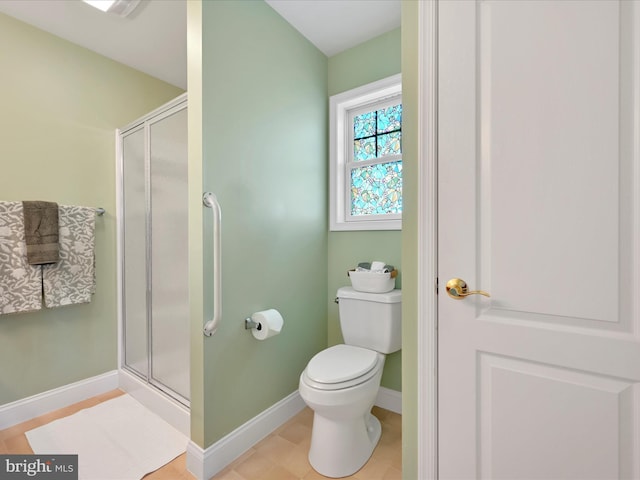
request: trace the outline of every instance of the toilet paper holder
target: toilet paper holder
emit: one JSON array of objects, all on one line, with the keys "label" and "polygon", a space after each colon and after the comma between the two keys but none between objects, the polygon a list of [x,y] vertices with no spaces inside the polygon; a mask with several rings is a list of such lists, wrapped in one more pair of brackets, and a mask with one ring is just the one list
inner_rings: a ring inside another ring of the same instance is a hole
[{"label": "toilet paper holder", "polygon": [[249,317],[245,318],[245,330],[250,331],[253,337],[260,341],[265,340],[279,334],[283,327],[284,321],[280,312],[275,309],[267,309],[267,310],[256,312]]},{"label": "toilet paper holder", "polygon": [[262,327],[261,323],[257,322],[256,322],[250,317],[248,317],[244,319],[245,324],[245,328],[246,330],[255,329],[260,330],[263,328]]}]

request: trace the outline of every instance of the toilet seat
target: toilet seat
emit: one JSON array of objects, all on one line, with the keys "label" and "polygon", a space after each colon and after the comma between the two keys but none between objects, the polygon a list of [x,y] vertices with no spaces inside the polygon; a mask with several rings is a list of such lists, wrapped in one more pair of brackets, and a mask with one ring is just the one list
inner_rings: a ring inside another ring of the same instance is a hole
[{"label": "toilet seat", "polygon": [[384,358],[374,351],[359,347],[348,345],[336,345],[320,352],[312,358],[302,375],[307,386],[321,390],[339,390],[364,383],[375,375],[381,367]]}]

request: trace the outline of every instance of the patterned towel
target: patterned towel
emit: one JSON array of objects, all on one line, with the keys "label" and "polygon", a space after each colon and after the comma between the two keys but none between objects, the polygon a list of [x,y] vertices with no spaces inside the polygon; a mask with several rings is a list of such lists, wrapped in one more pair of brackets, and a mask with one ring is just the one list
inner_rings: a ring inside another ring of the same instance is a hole
[{"label": "patterned towel", "polygon": [[60,258],[58,264],[42,265],[45,306],[50,308],[73,304],[88,303],[95,292],[95,255],[94,251],[95,239],[95,209],[89,207],[59,205],[59,230]]},{"label": "patterned towel", "polygon": [[23,222],[23,211],[22,202],[0,202],[0,314],[35,311],[41,309],[42,301],[42,274],[40,265],[29,265],[27,259],[25,237]]}]

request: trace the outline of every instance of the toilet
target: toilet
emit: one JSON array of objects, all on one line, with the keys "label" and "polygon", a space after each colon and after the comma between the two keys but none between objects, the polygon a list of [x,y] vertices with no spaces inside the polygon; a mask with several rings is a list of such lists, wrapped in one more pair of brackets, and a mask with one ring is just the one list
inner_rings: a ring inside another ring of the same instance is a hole
[{"label": "toilet", "polygon": [[368,293],[356,291],[351,287],[341,287],[337,293],[341,329],[345,343],[327,348],[314,356],[300,376],[299,391],[303,400],[314,412],[314,416],[309,461],[317,472],[328,477],[337,478],[351,475],[360,469],[370,457],[381,435],[381,423],[371,413],[379,388],[386,355],[401,350],[401,290],[397,289],[386,293]]}]

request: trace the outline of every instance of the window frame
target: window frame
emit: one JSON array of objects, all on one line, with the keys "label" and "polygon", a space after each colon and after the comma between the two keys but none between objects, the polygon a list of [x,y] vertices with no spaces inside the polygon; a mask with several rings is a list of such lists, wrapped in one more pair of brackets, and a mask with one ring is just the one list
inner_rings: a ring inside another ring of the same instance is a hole
[{"label": "window frame", "polygon": [[383,230],[402,230],[402,214],[367,215],[351,215],[350,206],[351,184],[351,169],[384,163],[391,163],[402,159],[402,154],[387,156],[365,161],[353,161],[353,133],[352,118],[368,108],[373,111],[379,105],[397,103],[402,103],[402,90],[401,73],[330,97],[330,231]]}]

